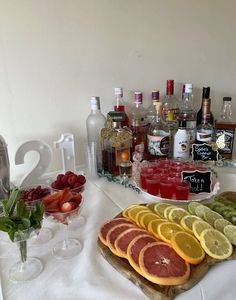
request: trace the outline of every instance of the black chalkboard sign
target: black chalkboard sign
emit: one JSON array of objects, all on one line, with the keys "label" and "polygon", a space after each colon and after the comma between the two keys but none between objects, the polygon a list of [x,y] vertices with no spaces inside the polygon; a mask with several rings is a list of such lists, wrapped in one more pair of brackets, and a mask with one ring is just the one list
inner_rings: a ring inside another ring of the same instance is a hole
[{"label": "black chalkboard sign", "polygon": [[190,192],[193,193],[197,194],[202,193],[211,193],[212,181],[212,172],[210,171],[201,171],[195,170],[197,171],[188,171],[190,172],[184,171],[182,173],[182,181],[187,181],[191,183]]},{"label": "black chalkboard sign", "polygon": [[193,144],[192,147],[192,158],[193,160],[206,161],[215,161],[219,160],[219,154],[218,150],[214,150],[210,144],[202,143],[204,144]]}]

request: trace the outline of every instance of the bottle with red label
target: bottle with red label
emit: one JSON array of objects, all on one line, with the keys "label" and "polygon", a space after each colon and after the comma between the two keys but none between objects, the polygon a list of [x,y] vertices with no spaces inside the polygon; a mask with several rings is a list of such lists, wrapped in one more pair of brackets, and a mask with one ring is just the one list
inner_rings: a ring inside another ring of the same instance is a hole
[{"label": "bottle with red label", "polygon": [[163,121],[161,111],[162,113],[162,104],[159,102],[155,104],[156,110],[156,116],[149,128],[147,138],[148,136],[148,148],[149,158],[152,159],[167,158],[169,154],[169,135],[170,137],[169,129],[166,122]]},{"label": "bottle with red label", "polygon": [[174,94],[174,80],[167,80],[166,85],[166,95],[163,100],[162,102],[163,104],[163,115],[164,121],[167,121],[168,117],[168,113],[169,113],[173,114],[174,118],[174,120],[178,119],[179,113],[179,102],[177,98]]},{"label": "bottle with red label", "polygon": [[129,126],[129,119],[127,113],[126,115],[125,103],[124,105],[123,94],[123,88],[118,87],[114,89],[115,96],[114,111],[124,112],[125,114],[124,121],[121,122],[121,127],[127,126],[128,128]]}]

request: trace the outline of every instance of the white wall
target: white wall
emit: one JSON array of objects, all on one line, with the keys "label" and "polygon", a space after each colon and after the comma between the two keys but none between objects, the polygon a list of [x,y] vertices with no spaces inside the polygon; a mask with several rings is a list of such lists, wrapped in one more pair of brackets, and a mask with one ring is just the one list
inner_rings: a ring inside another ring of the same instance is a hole
[{"label": "white wall", "polygon": [[[93,94],[101,97],[102,109],[105,114],[112,108],[114,86],[124,86],[126,99],[131,103],[132,91],[139,89],[145,93],[144,105],[150,105],[150,91],[154,88],[159,88],[164,93],[166,79],[176,79],[176,92],[180,94],[181,86],[184,82],[193,82],[196,105],[199,109],[202,86],[211,85],[212,111],[218,117],[223,96],[233,96],[233,109],[236,117],[236,41],[235,37],[236,25],[236,1],[232,0],[27,0],[0,0],[0,105],[1,109],[0,134],[4,136],[8,144],[10,156],[12,178],[19,177],[30,168],[36,158],[33,154],[27,156],[28,166],[14,166],[14,157],[16,150],[23,142],[33,139],[42,139],[53,147],[53,141],[57,140],[62,132],[72,132],[76,138],[77,163],[81,163],[83,159],[82,143],[86,138],[85,120],[90,111],[89,99]],[[54,150],[54,157],[50,169],[56,170],[61,168],[60,153]]]}]

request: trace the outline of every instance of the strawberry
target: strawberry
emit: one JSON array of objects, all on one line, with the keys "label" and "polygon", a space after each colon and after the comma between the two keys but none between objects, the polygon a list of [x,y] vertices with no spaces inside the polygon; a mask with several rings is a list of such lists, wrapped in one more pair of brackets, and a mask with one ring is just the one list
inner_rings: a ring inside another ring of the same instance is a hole
[{"label": "strawberry", "polygon": [[70,175],[68,179],[68,181],[67,181],[71,188],[74,188],[75,184],[79,181],[78,180],[76,175]]}]

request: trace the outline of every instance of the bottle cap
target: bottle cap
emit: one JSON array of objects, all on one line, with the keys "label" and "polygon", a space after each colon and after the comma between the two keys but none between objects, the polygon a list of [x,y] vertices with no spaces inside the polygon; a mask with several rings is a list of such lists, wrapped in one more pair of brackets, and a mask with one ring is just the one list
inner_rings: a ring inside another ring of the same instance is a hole
[{"label": "bottle cap", "polygon": [[166,83],[166,95],[173,95],[174,93],[174,80],[167,80]]},{"label": "bottle cap", "polygon": [[230,97],[223,97],[223,101],[231,101],[233,99]]},{"label": "bottle cap", "polygon": [[118,95],[123,96],[123,88],[120,87],[116,87],[114,90],[115,95]]},{"label": "bottle cap", "polygon": [[142,92],[138,91],[135,91],[134,94],[135,102],[138,103],[142,103]]},{"label": "bottle cap", "polygon": [[203,99],[206,98],[206,99],[210,98],[210,87],[203,87],[202,93],[202,97]]},{"label": "bottle cap", "polygon": [[182,128],[186,128],[187,124],[186,120],[180,120],[179,123],[179,127]]},{"label": "bottle cap", "polygon": [[94,96],[92,96],[90,100],[91,105],[91,109],[96,110],[96,109],[100,109],[100,97]]},{"label": "bottle cap", "polygon": [[159,101],[159,90],[153,90],[152,93],[152,101]]},{"label": "bottle cap", "polygon": [[190,83],[185,83],[184,86],[184,92],[187,93],[192,93],[193,89],[193,85]]}]

